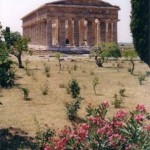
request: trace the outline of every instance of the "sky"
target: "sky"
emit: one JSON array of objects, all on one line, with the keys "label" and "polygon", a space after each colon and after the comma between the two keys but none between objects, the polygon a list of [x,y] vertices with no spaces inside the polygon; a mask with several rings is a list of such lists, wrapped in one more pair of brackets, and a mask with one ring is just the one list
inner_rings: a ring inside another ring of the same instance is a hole
[{"label": "sky", "polygon": [[[46,3],[54,1],[55,0],[23,0],[25,1],[19,0],[0,0],[0,21],[4,29],[7,26],[11,28],[11,31],[17,31],[22,32],[22,23],[21,18],[33,10]],[[118,42],[132,42],[132,37],[130,31],[130,13],[131,11],[130,0],[103,0],[110,3],[114,5],[118,5],[121,9],[119,12],[119,18],[120,20],[118,24]]]}]

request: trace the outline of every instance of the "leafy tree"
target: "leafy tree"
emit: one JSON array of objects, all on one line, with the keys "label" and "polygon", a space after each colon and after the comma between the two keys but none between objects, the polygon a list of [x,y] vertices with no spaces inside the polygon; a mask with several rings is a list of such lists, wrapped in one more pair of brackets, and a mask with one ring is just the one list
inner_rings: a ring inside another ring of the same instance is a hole
[{"label": "leafy tree", "polygon": [[149,0],[131,0],[131,5],[132,9],[131,14],[131,22],[130,26],[133,37],[133,42],[136,50],[140,58],[146,63],[150,66],[150,55],[149,38],[149,5]]},{"label": "leafy tree", "polygon": [[28,46],[29,39],[22,37],[20,33],[18,32],[10,32],[10,30],[7,26],[6,29],[2,32],[4,32],[4,37],[7,44],[7,48],[9,49],[10,53],[17,57],[19,66],[19,68],[24,68],[22,64],[22,60],[21,57],[23,52],[25,52],[29,51]]},{"label": "leafy tree", "polygon": [[112,43],[103,43],[99,44],[93,47],[90,52],[92,57],[93,55],[95,58],[95,63],[96,63],[98,67],[103,67],[103,64],[105,60],[105,58],[111,57],[115,57],[116,58],[121,57],[121,53],[120,50],[116,44]]},{"label": "leafy tree", "polygon": [[136,51],[134,50],[126,50],[122,52],[122,56],[123,56],[129,59],[132,65],[131,69],[130,73],[131,71],[131,74],[133,74],[135,66],[134,60],[132,60],[138,56]]},{"label": "leafy tree", "polygon": [[10,86],[13,86],[14,82],[14,73],[11,69],[11,67],[13,63],[9,58],[8,55],[8,51],[7,46],[5,42],[5,41],[2,40],[3,36],[2,27],[0,23],[0,38],[1,36],[0,41],[0,86],[6,88]]}]

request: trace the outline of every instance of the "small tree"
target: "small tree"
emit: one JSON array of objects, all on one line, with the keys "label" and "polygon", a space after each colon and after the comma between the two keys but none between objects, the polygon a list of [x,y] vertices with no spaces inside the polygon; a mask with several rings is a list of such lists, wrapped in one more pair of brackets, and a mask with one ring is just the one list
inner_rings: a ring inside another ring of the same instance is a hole
[{"label": "small tree", "polygon": [[60,57],[61,59],[61,54],[60,53],[56,53],[56,57],[58,61],[59,65],[59,69],[61,70],[61,62]]},{"label": "small tree", "polygon": [[116,58],[121,57],[121,53],[120,50],[116,44],[112,43],[103,43],[99,44],[93,47],[90,52],[90,55],[95,57],[95,62],[98,67],[103,67],[103,64],[105,60],[105,58],[111,57],[115,57]]},{"label": "small tree", "polygon": [[13,86],[14,82],[15,75],[13,71],[12,72],[11,67],[13,63],[9,58],[8,51],[5,41],[2,41],[3,36],[2,27],[0,23],[0,85],[1,87],[6,88],[12,86]]},{"label": "small tree", "polygon": [[5,40],[7,44],[7,48],[8,48],[11,54],[12,54],[16,57],[17,57],[18,62],[19,66],[19,68],[24,68],[22,64],[22,60],[21,57],[23,52],[27,52],[29,49],[28,50],[28,45],[29,39],[22,37],[19,32],[10,32],[10,30],[7,26],[6,29],[3,31]]},{"label": "small tree", "polygon": [[122,52],[122,56],[123,56],[129,59],[132,65],[131,70],[130,69],[131,74],[133,74],[135,66],[134,60],[132,59],[137,58],[138,55],[137,54],[135,50],[126,50]]},{"label": "small tree", "polygon": [[95,95],[96,95],[96,88],[99,83],[99,81],[98,77],[95,76],[93,80],[93,87]]},{"label": "small tree", "polygon": [[77,98],[79,96],[80,92],[80,88],[78,83],[75,79],[71,79],[73,80],[69,81],[68,88],[70,95],[71,93],[72,98]]}]

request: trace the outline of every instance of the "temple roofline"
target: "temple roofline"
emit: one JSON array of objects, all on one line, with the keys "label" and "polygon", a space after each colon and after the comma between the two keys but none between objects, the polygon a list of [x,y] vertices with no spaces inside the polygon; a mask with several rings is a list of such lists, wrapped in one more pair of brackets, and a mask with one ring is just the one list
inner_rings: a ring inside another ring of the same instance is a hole
[{"label": "temple roofline", "polygon": [[[59,1],[55,1],[48,3],[44,3],[46,4],[42,5],[29,13],[21,18],[21,20],[25,19],[27,17],[36,12],[40,9],[49,6],[47,7],[52,6],[59,6],[63,7],[61,6],[66,7],[67,6],[68,8],[68,5],[65,4],[61,4],[57,5],[57,3],[62,2],[67,0],[57,0]],[[105,2],[103,3],[111,5],[109,6],[104,6],[106,7],[102,6],[85,6],[87,5],[82,6],[76,5],[72,5],[70,4],[69,6],[72,7],[81,7],[79,8],[84,7],[94,7],[92,8],[96,7],[94,8],[110,9],[115,9],[120,10],[120,7],[115,5],[112,5],[109,3],[101,0],[101,2]]]}]

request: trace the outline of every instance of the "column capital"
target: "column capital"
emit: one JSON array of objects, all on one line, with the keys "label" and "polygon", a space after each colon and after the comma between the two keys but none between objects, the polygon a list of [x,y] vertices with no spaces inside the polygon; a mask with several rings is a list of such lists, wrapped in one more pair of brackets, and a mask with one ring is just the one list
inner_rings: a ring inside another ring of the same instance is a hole
[{"label": "column capital", "polygon": [[111,22],[116,23],[120,21],[121,20],[116,19],[112,19]]},{"label": "column capital", "polygon": [[68,20],[64,17],[58,17],[59,22],[60,21],[63,21]]},{"label": "column capital", "polygon": [[79,21],[84,18],[75,17],[71,19],[74,21]]},{"label": "column capital", "polygon": [[48,23],[51,23],[55,18],[47,18],[44,20]]},{"label": "column capital", "polygon": [[95,21],[95,18],[84,18],[88,21],[91,22]]}]

